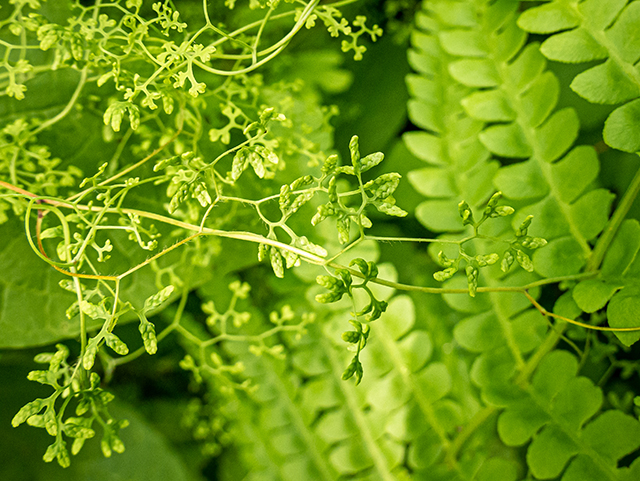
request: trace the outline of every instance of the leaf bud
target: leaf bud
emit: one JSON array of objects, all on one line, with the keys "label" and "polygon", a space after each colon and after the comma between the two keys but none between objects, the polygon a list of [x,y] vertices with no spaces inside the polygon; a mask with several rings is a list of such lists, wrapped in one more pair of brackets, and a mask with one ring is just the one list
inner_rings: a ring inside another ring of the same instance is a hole
[{"label": "leaf bud", "polygon": [[459,214],[462,219],[464,225],[473,225],[474,223],[473,213],[470,207],[466,201],[461,201],[458,205]]},{"label": "leaf bud", "polygon": [[433,275],[434,279],[440,282],[442,282],[450,278],[456,273],[458,269],[455,267],[450,267],[448,268],[434,273]]},{"label": "leaf bud", "polygon": [[360,340],[361,334],[355,331],[344,331],[341,336],[342,340],[346,342],[355,344],[356,343]]}]

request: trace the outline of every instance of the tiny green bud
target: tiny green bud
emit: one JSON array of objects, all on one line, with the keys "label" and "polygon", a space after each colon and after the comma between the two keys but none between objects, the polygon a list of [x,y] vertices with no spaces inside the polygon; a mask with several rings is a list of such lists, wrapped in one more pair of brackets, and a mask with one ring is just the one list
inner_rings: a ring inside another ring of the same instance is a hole
[{"label": "tiny green bud", "polygon": [[450,278],[456,273],[458,269],[455,267],[450,267],[448,268],[434,273],[433,275],[434,279],[440,282],[442,282]]},{"label": "tiny green bud", "polygon": [[357,343],[360,339],[361,334],[355,331],[346,331],[342,333],[341,337],[343,341],[350,343]]},{"label": "tiny green bud", "polygon": [[470,207],[466,201],[461,201],[458,205],[459,214],[463,221],[463,225],[474,225],[474,220],[472,211]]}]

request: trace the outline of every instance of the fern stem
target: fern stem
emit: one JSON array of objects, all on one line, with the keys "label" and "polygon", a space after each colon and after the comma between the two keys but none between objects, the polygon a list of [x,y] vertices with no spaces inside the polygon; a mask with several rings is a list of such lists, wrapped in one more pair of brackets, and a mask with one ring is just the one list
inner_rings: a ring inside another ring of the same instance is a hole
[{"label": "fern stem", "polygon": [[598,269],[603,259],[621,224],[625,218],[633,203],[640,192],[640,168],[635,175],[612,216],[606,226],[602,234],[599,238],[588,260],[586,268],[586,272],[592,272]]}]

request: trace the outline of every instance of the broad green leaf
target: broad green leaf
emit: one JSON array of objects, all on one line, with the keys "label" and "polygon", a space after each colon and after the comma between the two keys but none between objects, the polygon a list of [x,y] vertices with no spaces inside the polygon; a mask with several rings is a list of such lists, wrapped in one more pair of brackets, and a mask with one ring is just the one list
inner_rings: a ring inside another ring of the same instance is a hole
[{"label": "broad green leaf", "polygon": [[579,95],[593,103],[608,104],[615,104],[636,98],[640,95],[640,88],[634,80],[629,77],[617,60],[610,58],[604,63],[591,68],[577,75],[571,83],[571,88]]},{"label": "broad green leaf", "polygon": [[441,363],[430,363],[417,377],[417,381],[420,385],[425,395],[430,402],[433,402],[445,396],[452,389],[452,381],[451,376],[445,364]]},{"label": "broad green leaf", "polygon": [[527,451],[527,462],[533,475],[540,479],[549,479],[554,478],[559,475],[570,459],[579,452],[579,448],[571,437],[557,426],[552,424],[543,429],[541,433],[534,437],[532,442]]},{"label": "broad green leaf", "polygon": [[627,270],[637,255],[640,248],[640,223],[634,219],[626,219],[620,226],[604,258],[601,268],[601,274],[604,278],[624,276]]},{"label": "broad green leaf", "polygon": [[628,0],[586,0],[578,4],[578,10],[587,18],[590,25],[599,30],[603,30],[610,25],[622,9],[628,2]]},{"label": "broad green leaf", "polygon": [[364,447],[361,443],[344,443],[332,450],[329,456],[329,460],[334,468],[340,473],[345,475],[354,474],[367,468],[373,464],[373,462]]},{"label": "broad green leaf", "polygon": [[500,82],[500,78],[493,62],[483,59],[464,59],[449,64],[449,72],[454,79],[464,85],[471,87],[492,87],[497,86]]},{"label": "broad green leaf", "polygon": [[433,56],[419,50],[411,49],[408,52],[408,61],[411,67],[416,70],[416,71],[426,75],[435,75],[438,70],[438,61]]},{"label": "broad green leaf", "polygon": [[525,401],[518,404],[511,405],[508,410],[499,415],[497,427],[500,437],[507,446],[519,446],[523,445],[544,425],[550,420],[549,415],[536,406]]},{"label": "broad green leaf", "polygon": [[437,83],[431,79],[421,75],[409,74],[406,78],[407,88],[412,96],[424,101],[436,104],[441,104],[441,93]]},{"label": "broad green leaf", "polygon": [[571,205],[571,212],[572,222],[577,228],[581,235],[588,240],[595,238],[604,228],[608,220],[611,207],[615,195],[605,189],[596,189],[587,193],[581,197]]},{"label": "broad green leaf", "polygon": [[497,457],[493,457],[488,459],[480,468],[476,478],[479,481],[516,481],[518,468],[516,464],[512,461]]},{"label": "broad green leaf", "polygon": [[[528,231],[528,235],[541,237],[549,241],[557,237],[567,235],[570,227],[566,217],[558,203],[553,196],[547,196],[535,204],[529,205],[520,209],[513,217],[512,226],[514,230],[518,228],[527,215],[532,215],[533,219]],[[548,248],[545,246],[541,251]]]},{"label": "broad green leaf", "polygon": [[451,55],[473,57],[485,57],[487,54],[487,48],[481,33],[476,30],[451,30],[440,32],[439,37],[442,46],[445,51]]},{"label": "broad green leaf", "polygon": [[418,205],[415,211],[416,217],[423,225],[434,232],[453,231],[462,230],[463,226],[459,215],[457,201],[453,200],[427,200]]},{"label": "broad green leaf", "polygon": [[603,133],[605,142],[612,147],[623,151],[630,152],[640,151],[640,139],[636,134],[640,128],[640,99],[637,99],[613,111],[606,121]]},{"label": "broad green leaf", "polygon": [[611,298],[623,285],[604,282],[598,279],[586,279],[577,284],[573,290],[573,297],[580,309],[587,313],[591,313],[603,308]]},{"label": "broad green leaf", "polygon": [[[543,197],[549,193],[549,186],[545,180],[537,163],[528,161],[505,166],[499,169],[494,179],[494,184],[498,190],[502,192],[508,199],[527,199]],[[564,177],[563,180],[568,180]]]},{"label": "broad green leaf", "polygon": [[553,277],[569,275],[578,273],[585,264],[587,260],[581,254],[582,248],[573,237],[567,236],[552,240],[542,249],[536,250],[533,257],[533,262],[536,272],[545,277]]},{"label": "broad green leaf", "polygon": [[437,136],[424,132],[408,132],[403,135],[403,139],[409,151],[418,158],[426,162],[437,165],[446,165],[448,162],[444,153],[441,139]]},{"label": "broad green leaf", "polygon": [[637,419],[621,412],[617,410],[611,410],[604,413],[585,427],[582,438],[591,448],[595,450],[609,462],[615,462],[624,456],[636,450],[640,445],[640,424]]},{"label": "broad green leaf", "polygon": [[405,335],[413,327],[415,320],[415,311],[414,304],[410,297],[402,295],[395,297],[390,301],[386,311],[382,316],[381,320],[384,324],[385,329],[394,341]]},{"label": "broad green leaf", "polygon": [[442,120],[438,113],[440,107],[432,104],[417,100],[410,100],[407,107],[410,119],[418,126],[425,129],[438,133],[442,132]]},{"label": "broad green leaf", "polygon": [[413,170],[408,173],[407,177],[412,186],[421,194],[428,197],[443,197],[447,198],[454,197],[456,194],[449,172],[440,168],[435,168],[428,167],[420,169]]},{"label": "broad green leaf", "polygon": [[555,189],[560,200],[566,203],[571,203],[597,178],[600,168],[599,162],[595,149],[589,146],[578,146],[573,149],[562,159],[551,166],[551,184]]},{"label": "broad green leaf", "polygon": [[479,136],[480,141],[484,144],[487,149],[496,154],[504,157],[513,158],[526,158],[532,155],[532,151],[520,126],[515,123],[510,123],[512,124],[492,126],[483,131]]},{"label": "broad green leaf", "polygon": [[467,318],[457,323],[453,331],[454,337],[459,344],[466,349],[473,352],[482,352],[492,349],[499,344],[503,342],[503,334],[499,322],[492,311],[488,311],[481,314]]},{"label": "broad green leaf", "polygon": [[593,384],[591,380],[585,377],[577,377],[569,381],[566,387],[558,393],[553,402],[552,409],[553,416],[571,429],[575,431],[579,430],[585,423],[599,411],[602,405],[603,397],[601,389]]},{"label": "broad green leaf", "polygon": [[332,444],[354,436],[355,428],[351,415],[347,409],[339,409],[337,410],[328,412],[321,417],[315,430],[320,438],[329,444]]},{"label": "broad green leaf", "polygon": [[428,332],[421,330],[414,330],[398,342],[398,348],[402,356],[403,361],[407,368],[412,372],[416,372],[424,366],[427,361],[431,358],[433,348],[431,339]]},{"label": "broad green leaf", "polygon": [[566,152],[574,143],[578,135],[580,126],[576,111],[572,108],[567,108],[556,112],[541,126],[535,132],[535,144],[534,148],[535,156],[539,159],[546,162],[553,162]]},{"label": "broad green leaf", "polygon": [[493,89],[476,92],[464,98],[461,102],[462,105],[470,116],[476,119],[489,122],[510,121],[515,120],[516,116],[504,92],[499,89]]},{"label": "broad green leaf", "polygon": [[640,22],[640,5],[636,2],[632,2],[624,9],[611,27],[605,32],[608,39],[617,49],[617,53],[623,61],[634,65],[640,57],[640,33],[637,27]]},{"label": "broad green leaf", "polygon": [[554,2],[525,10],[518,19],[518,25],[524,30],[535,33],[550,33],[578,26],[579,19],[572,13],[570,9],[559,3]]},{"label": "broad green leaf", "polygon": [[550,71],[545,71],[534,80],[521,95],[521,104],[524,111],[525,120],[532,127],[537,127],[544,122],[553,110],[557,103],[560,89],[557,77]]},{"label": "broad green leaf", "polygon": [[511,64],[508,66],[507,71],[511,81],[519,91],[523,90],[532,82],[539,77],[546,67],[546,61],[544,57],[540,52],[538,43],[532,43],[527,45]]},{"label": "broad green leaf", "polygon": [[[607,308],[607,314],[609,325],[616,328],[640,327],[640,286],[636,285],[626,287],[616,294],[610,301]],[[616,337],[624,344],[628,346],[632,345],[640,339],[640,330],[629,332],[615,332]]]},{"label": "broad green leaf", "polygon": [[368,402],[373,408],[386,412],[390,411],[400,406],[408,401],[410,394],[407,386],[405,385],[403,377],[397,372],[393,371],[382,378],[375,381],[366,394],[366,398]]},{"label": "broad green leaf", "polygon": [[442,23],[448,26],[469,27],[473,27],[477,25],[476,11],[473,5],[460,2],[450,4],[442,3],[435,3],[429,6],[430,10],[434,12]]},{"label": "broad green leaf", "polygon": [[543,42],[540,48],[541,51],[548,59],[562,62],[577,63],[585,62],[602,59],[608,57],[608,51],[595,40],[588,31],[582,28],[578,28],[554,35]]},{"label": "broad green leaf", "polygon": [[575,377],[578,369],[578,363],[575,357],[566,351],[560,350],[555,350],[545,356],[535,373],[532,380],[532,385],[540,396],[547,401],[551,401],[567,384],[571,379]]},{"label": "broad green leaf", "polygon": [[527,353],[532,351],[542,343],[549,328],[547,320],[535,309],[529,309],[511,321],[511,329],[513,337],[521,353]]}]

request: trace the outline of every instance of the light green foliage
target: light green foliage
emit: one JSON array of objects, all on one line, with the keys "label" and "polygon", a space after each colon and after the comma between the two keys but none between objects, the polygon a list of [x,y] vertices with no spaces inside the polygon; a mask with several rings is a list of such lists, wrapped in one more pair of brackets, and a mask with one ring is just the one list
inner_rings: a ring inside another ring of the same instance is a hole
[{"label": "light green foliage", "polygon": [[575,1],[555,0],[548,4],[529,9],[519,18],[519,26],[528,31],[538,33],[558,33],[547,38],[540,47],[541,53],[551,60],[575,63],[606,59],[605,62],[584,70],[574,78],[571,87],[577,94],[594,103],[615,104],[625,103],[611,113],[604,126],[604,139],[611,147],[630,152],[640,151],[640,146],[634,133],[639,127],[636,98],[640,95],[640,84],[633,66],[637,60],[640,47],[636,26],[640,16],[640,5],[637,1],[617,0],[586,0],[582,2]]},{"label": "light green foliage", "polygon": [[[634,390],[640,370],[634,357],[640,334],[640,226],[633,203],[640,189],[640,176],[621,179],[636,166],[630,154],[638,148],[640,0],[464,0],[390,1],[381,9],[352,2],[253,0],[242,2],[105,0],[94,2],[16,0],[0,8],[0,348],[0,445],[0,478],[95,479],[200,479],[203,472],[222,480],[401,481],[635,480],[640,477],[640,397]],[[396,22],[407,32],[407,68],[395,70],[403,46],[384,39],[361,69],[350,64]],[[400,88],[386,86],[386,80],[406,75],[408,130],[396,132],[405,107],[393,103]],[[20,473],[15,463],[43,466],[11,451],[23,446],[52,464]],[[169,441],[164,447],[135,412],[143,413]],[[20,350],[54,344],[31,360]],[[592,119],[588,103],[613,105]],[[14,363],[28,367],[18,381],[8,374]],[[184,466],[169,453],[168,445],[184,459]],[[122,409],[126,397],[136,409]],[[38,445],[37,432],[50,442]]]}]

